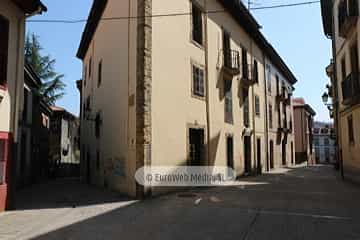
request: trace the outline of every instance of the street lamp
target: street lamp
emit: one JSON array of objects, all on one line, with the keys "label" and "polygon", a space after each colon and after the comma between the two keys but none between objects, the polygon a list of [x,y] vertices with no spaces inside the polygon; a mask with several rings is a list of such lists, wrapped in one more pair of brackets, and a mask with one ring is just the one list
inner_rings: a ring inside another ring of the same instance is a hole
[{"label": "street lamp", "polygon": [[323,102],[326,106],[328,103],[329,96],[328,93],[325,92],[322,96],[322,97]]},{"label": "street lamp", "polygon": [[326,106],[330,113],[330,117],[333,118],[334,116],[334,108],[333,103],[329,102],[331,87],[332,86],[327,85],[326,87],[328,88],[328,92],[324,92],[324,94],[322,96],[322,100],[325,106]]}]

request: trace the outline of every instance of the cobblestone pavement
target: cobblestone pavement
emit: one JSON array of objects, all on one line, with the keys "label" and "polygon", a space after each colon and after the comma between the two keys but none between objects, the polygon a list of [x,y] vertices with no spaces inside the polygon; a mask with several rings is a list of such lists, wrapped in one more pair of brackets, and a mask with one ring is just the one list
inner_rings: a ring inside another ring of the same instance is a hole
[{"label": "cobblestone pavement", "polygon": [[63,182],[55,182],[37,186],[22,193],[23,199],[18,205],[22,210],[0,214],[0,239],[33,239],[37,240],[54,239],[64,240],[137,239],[237,239],[243,240],[272,239],[323,239],[360,240],[360,186],[342,181],[337,177],[337,173],[331,167],[323,166],[284,169],[257,177],[244,178],[230,186],[204,189],[197,188],[185,193],[170,194],[140,202],[130,200],[113,193],[106,192],[77,183]]}]

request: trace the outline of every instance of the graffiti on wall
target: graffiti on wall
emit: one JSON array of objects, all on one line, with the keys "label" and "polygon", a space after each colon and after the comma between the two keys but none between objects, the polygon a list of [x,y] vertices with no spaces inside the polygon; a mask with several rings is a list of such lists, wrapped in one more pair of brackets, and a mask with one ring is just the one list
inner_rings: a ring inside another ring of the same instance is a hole
[{"label": "graffiti on wall", "polygon": [[[107,160],[106,173],[107,173],[110,175],[117,177],[126,177],[126,173],[125,158],[117,157],[113,157],[115,158],[110,158]],[[108,174],[104,174],[106,175]]]}]

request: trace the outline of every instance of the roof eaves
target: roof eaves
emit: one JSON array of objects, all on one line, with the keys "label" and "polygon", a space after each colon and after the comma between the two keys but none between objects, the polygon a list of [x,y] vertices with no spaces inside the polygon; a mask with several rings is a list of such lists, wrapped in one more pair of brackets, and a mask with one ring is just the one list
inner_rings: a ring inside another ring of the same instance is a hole
[{"label": "roof eaves", "polygon": [[256,42],[259,46],[273,62],[273,63],[293,85],[297,82],[297,79],[274,48],[266,39],[260,30],[261,26],[257,22],[255,18],[253,17],[240,0],[219,0],[222,4],[231,14],[252,38],[254,38]]},{"label": "roof eaves", "polygon": [[86,53],[92,40],[94,34],[100,21],[108,0],[94,0],[92,7],[90,11],[86,25],[83,33],[82,36],[79,48],[76,56],[80,59],[84,59]]}]

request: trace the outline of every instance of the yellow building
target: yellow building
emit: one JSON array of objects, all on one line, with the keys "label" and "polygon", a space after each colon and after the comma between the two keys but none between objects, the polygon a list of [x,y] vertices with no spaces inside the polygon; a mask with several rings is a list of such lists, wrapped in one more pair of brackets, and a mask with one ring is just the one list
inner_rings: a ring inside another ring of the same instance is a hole
[{"label": "yellow building", "polygon": [[360,119],[360,89],[359,66],[359,35],[360,31],[359,16],[359,10],[360,4],[358,0],[337,0],[333,1],[322,1],[322,11],[324,30],[327,37],[331,38],[333,49],[333,63],[327,68],[327,72],[331,79],[333,92],[332,95],[334,102],[334,116],[337,129],[339,154],[339,157],[342,162],[344,177],[350,179],[360,182],[360,127],[359,123]]},{"label": "yellow building", "polygon": [[260,32],[260,27],[240,1],[190,0],[165,1],[161,0],[118,1],[113,0],[95,0],[85,28],[77,55],[83,62],[83,79],[81,89],[82,102],[81,127],[82,175],[89,182],[140,197],[152,193],[157,193],[158,189],[144,188],[136,184],[134,177],[135,171],[143,166],[214,165],[233,167],[238,175],[264,171],[294,163],[291,96],[296,79],[284,62]]}]

